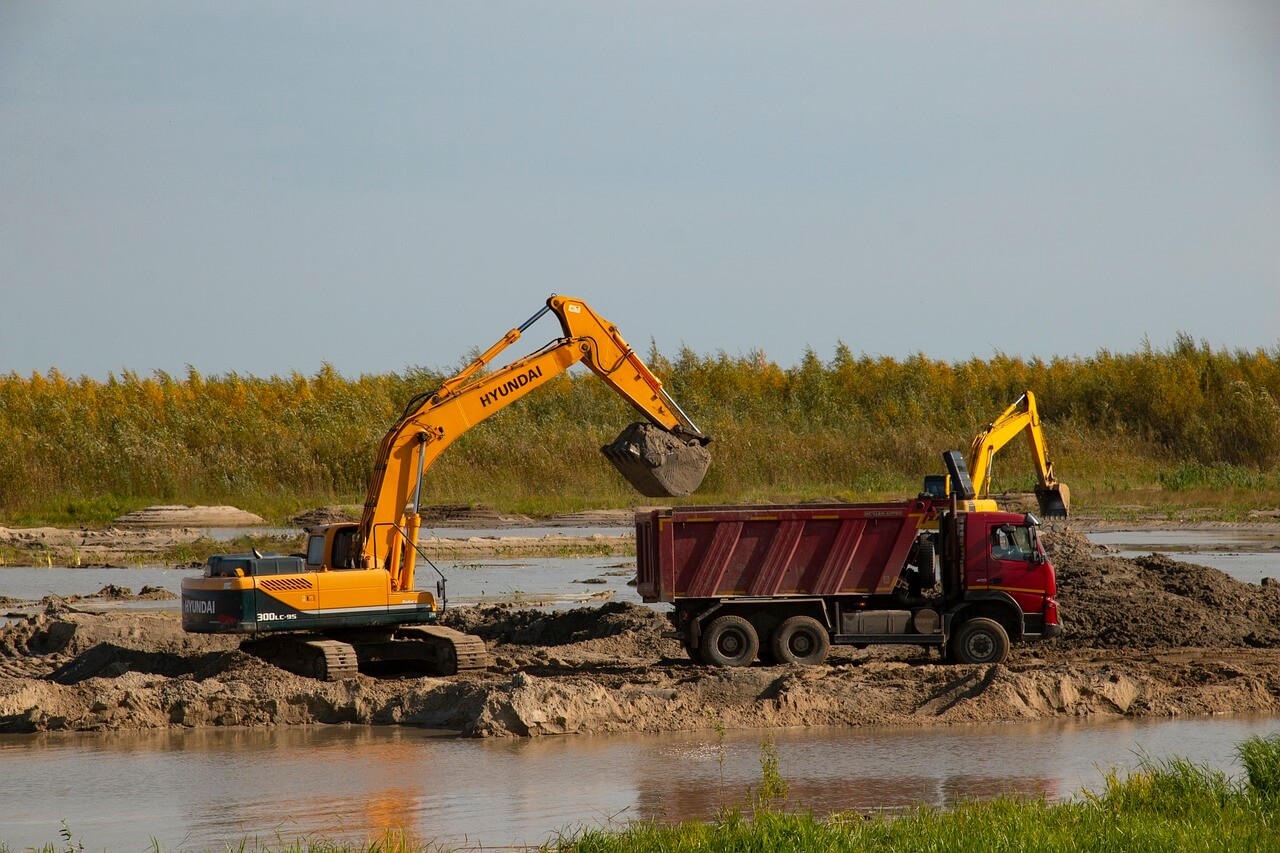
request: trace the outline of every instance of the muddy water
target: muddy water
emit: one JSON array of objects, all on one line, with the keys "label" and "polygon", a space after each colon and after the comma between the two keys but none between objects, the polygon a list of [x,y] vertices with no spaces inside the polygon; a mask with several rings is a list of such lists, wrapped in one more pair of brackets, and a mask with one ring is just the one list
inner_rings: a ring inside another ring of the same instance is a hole
[{"label": "muddy water", "polygon": [[1243,530],[1149,530],[1145,531],[1111,531],[1086,534],[1092,542],[1118,549],[1117,556],[1128,558],[1154,553],[1164,554],[1174,559],[1216,568],[1239,580],[1250,583],[1260,583],[1265,576],[1280,579],[1280,533]]},{"label": "muddy water", "polygon": [[[509,741],[467,741],[411,728],[314,727],[260,731],[234,730],[0,736],[0,840],[14,849],[56,841],[63,818],[89,849],[144,847],[153,837],[167,848],[206,849],[250,837],[266,842],[314,833],[359,840],[387,829],[405,829],[421,840],[486,846],[543,842],[556,831],[639,819],[669,821],[707,817],[724,803],[742,803],[747,789],[759,782],[761,732],[730,732],[721,744],[710,734],[587,736]],[[1247,735],[1280,731],[1277,718],[1221,718],[1096,724],[1045,723],[918,730],[774,730],[792,804],[819,812],[946,804],[1012,792],[1061,799],[1100,784],[1099,767],[1134,765],[1138,754],[1182,756],[1236,773],[1232,749]]]},{"label": "muddy water", "polygon": [[[638,595],[626,582],[633,577],[634,561],[620,557],[580,558],[533,557],[521,559],[479,558],[471,561],[441,560],[436,563],[448,579],[447,590],[452,604],[464,604],[498,600],[537,606],[571,606],[589,600],[623,600],[639,603]],[[1280,578],[1280,534],[1249,531],[1126,531],[1089,534],[1091,541],[1120,549],[1120,556],[1128,557],[1155,552],[1219,569],[1240,580],[1257,584],[1264,577]],[[0,595],[34,601],[48,595],[92,594],[109,583],[137,590],[146,584],[178,592],[182,578],[199,575],[200,569],[51,569],[29,568],[0,568]],[[499,535],[513,530],[437,530],[443,536]],[[431,589],[438,578],[428,564],[418,568],[419,588]],[[574,529],[575,534],[599,532],[612,534],[625,528]],[[535,535],[553,534],[564,529],[534,530]]]},{"label": "muddy water", "polygon": [[[463,562],[438,560],[437,564],[448,580],[447,590],[451,604],[483,603],[487,601],[503,601],[517,604],[571,606],[590,600],[628,600],[639,604],[639,596],[626,583],[634,577],[634,563],[622,557],[576,558],[479,559]],[[32,567],[0,568],[0,595],[26,601],[37,601],[47,595],[69,596],[95,593],[110,583],[137,591],[146,584],[179,593],[183,578],[200,576],[201,569],[30,568]],[[432,589],[438,576],[425,564],[417,572],[419,589]],[[146,606],[177,609],[176,602],[144,602]],[[82,606],[99,607],[101,602],[89,601]]]}]

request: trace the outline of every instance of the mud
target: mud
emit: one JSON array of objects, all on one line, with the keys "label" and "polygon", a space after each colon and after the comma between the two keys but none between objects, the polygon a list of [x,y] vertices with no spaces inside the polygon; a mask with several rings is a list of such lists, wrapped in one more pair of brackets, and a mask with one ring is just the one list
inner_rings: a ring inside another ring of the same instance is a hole
[{"label": "mud", "polygon": [[1056,569],[1066,632],[1051,644],[1059,648],[1076,649],[1177,648],[1198,646],[1275,648],[1280,645],[1280,584],[1265,578],[1261,585],[1245,584],[1217,570],[1154,555],[1125,559],[1109,555],[1093,556],[1096,546],[1078,534],[1063,532],[1044,535],[1045,547]]},{"label": "mud", "polygon": [[313,527],[339,523],[359,521],[359,507],[349,506],[323,506],[293,514],[286,519],[289,525],[305,529]]},{"label": "mud", "polygon": [[485,638],[494,662],[487,672],[447,678],[376,679],[363,675],[332,685],[286,673],[238,651],[236,638],[184,634],[175,616],[130,612],[82,613],[62,603],[0,630],[0,732],[326,723],[400,724],[448,728],[476,737],[518,737],[575,733],[830,725],[922,725],[1061,717],[1162,716],[1280,710],[1279,585],[1244,585],[1213,569],[1148,557],[1132,560],[1101,554],[1075,532],[1044,535],[1058,570],[1067,634],[1055,641],[1017,646],[1008,663],[997,666],[944,666],[935,654],[905,646],[862,651],[836,649],[828,665],[817,667],[762,666],[722,671],[689,663],[677,641],[664,636],[671,626],[665,614],[622,602],[555,613],[489,606],[451,610],[442,621]]},{"label": "mud", "polygon": [[684,497],[693,493],[700,485],[710,465],[711,455],[705,446],[695,441],[689,441],[648,423],[637,422],[628,426],[612,443],[601,448],[602,452],[639,493],[648,497]]},{"label": "mud", "polygon": [[135,594],[130,587],[108,584],[95,593],[82,596],[76,595],[69,596],[58,599],[67,602],[74,602],[84,600],[107,600],[119,602],[176,600],[180,597],[171,591],[155,586],[145,585]]}]

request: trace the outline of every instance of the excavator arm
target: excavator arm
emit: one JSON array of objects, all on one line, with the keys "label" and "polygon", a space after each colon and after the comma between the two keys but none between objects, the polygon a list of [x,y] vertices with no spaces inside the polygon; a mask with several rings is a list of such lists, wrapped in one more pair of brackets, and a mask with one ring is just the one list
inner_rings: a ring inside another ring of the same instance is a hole
[{"label": "excavator arm", "polygon": [[1038,482],[1035,491],[1042,515],[1049,517],[1065,517],[1069,514],[1070,496],[1066,484],[1058,482],[1053,475],[1053,466],[1049,458],[1034,393],[1027,391],[980,434],[976,436],[971,447],[968,464],[977,499],[987,498],[991,481],[992,466],[995,454],[1021,432],[1025,437],[1036,467]]},{"label": "excavator arm", "polygon": [[[385,566],[391,573],[393,590],[413,589],[416,538],[420,523],[419,504],[423,475],[439,455],[468,429],[511,404],[581,361],[659,428],[668,442],[659,458],[644,455],[623,437],[602,450],[627,478],[649,496],[683,496],[698,486],[711,459],[704,446],[709,441],[678,407],[612,324],[599,316],[583,300],[553,295],[539,312],[506,335],[433,392],[415,397],[381,442],[357,535],[363,567]],[[559,318],[564,335],[538,351],[488,373],[482,372],[501,352],[520,339],[525,330],[549,311]]]}]

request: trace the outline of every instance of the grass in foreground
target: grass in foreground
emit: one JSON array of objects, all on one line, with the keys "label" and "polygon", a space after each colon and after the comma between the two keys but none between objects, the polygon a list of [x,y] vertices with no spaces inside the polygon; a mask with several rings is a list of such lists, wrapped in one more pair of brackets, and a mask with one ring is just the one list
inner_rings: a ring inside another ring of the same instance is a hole
[{"label": "grass in foreground", "polygon": [[776,807],[757,809],[751,818],[735,810],[707,822],[673,825],[639,824],[622,831],[590,830],[558,842],[552,849],[566,853],[626,853],[651,850],[676,851],[976,851],[1227,851],[1280,849],[1280,735],[1248,738],[1237,750],[1247,772],[1243,780],[1233,780],[1222,772],[1181,759],[1144,760],[1135,771],[1106,773],[1104,791],[1064,803],[1009,798],[963,804],[945,809],[922,807],[900,816],[845,814],[822,818],[809,814],[788,813]]}]

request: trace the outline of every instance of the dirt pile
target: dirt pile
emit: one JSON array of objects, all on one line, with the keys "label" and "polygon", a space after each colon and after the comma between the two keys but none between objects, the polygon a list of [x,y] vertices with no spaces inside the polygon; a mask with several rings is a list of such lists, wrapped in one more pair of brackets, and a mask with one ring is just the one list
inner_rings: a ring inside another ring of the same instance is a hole
[{"label": "dirt pile", "polygon": [[1280,585],[1272,582],[1258,586],[1237,581],[1221,571],[1156,555],[1127,559],[1109,555],[1094,555],[1097,548],[1082,535],[1069,530],[1045,532],[1043,538],[1047,552],[1056,569],[1065,633],[1051,645],[1071,649],[1158,649],[1188,647],[1228,648],[1280,646]]},{"label": "dirt pile", "polygon": [[230,506],[157,505],[134,511],[115,519],[114,524],[123,527],[166,527],[170,528],[193,527],[226,527],[263,526],[267,523],[258,515]]},{"label": "dirt pile", "polygon": [[695,441],[688,441],[651,424],[637,422],[630,425],[611,443],[602,447],[601,451],[640,494],[650,497],[684,497],[693,493],[700,485],[710,465],[711,455],[705,446]]},{"label": "dirt pile", "polygon": [[151,601],[174,600],[180,597],[176,594],[163,588],[149,585],[144,585],[137,594],[133,593],[132,588],[107,583],[99,592],[83,596],[69,596],[63,600],[68,601],[76,601],[84,599],[105,599],[115,601]]},{"label": "dirt pile", "polygon": [[517,737],[575,733],[821,725],[917,725],[1090,716],[1139,716],[1274,711],[1280,708],[1280,661],[1275,653],[1280,589],[1239,583],[1214,570],[1151,557],[1131,560],[1095,553],[1090,542],[1068,531],[1044,535],[1057,568],[1068,633],[1057,641],[1019,646],[1005,666],[945,666],[932,654],[906,646],[858,651],[842,647],[826,667],[763,666],[723,670],[694,665],[672,637],[667,615],[625,602],[553,613],[488,606],[450,610],[442,622],[486,639],[493,663],[487,671],[448,678],[375,679],[362,674],[338,683],[323,683],[281,671],[237,650],[238,638],[184,634],[176,617],[117,610],[101,614],[80,613],[52,600],[48,612],[0,628],[0,732],[323,723],[403,724],[452,728],[470,736]]},{"label": "dirt pile", "polygon": [[308,529],[312,527],[338,523],[359,521],[359,514],[356,507],[334,506],[323,506],[293,514],[286,519],[291,526]]}]

